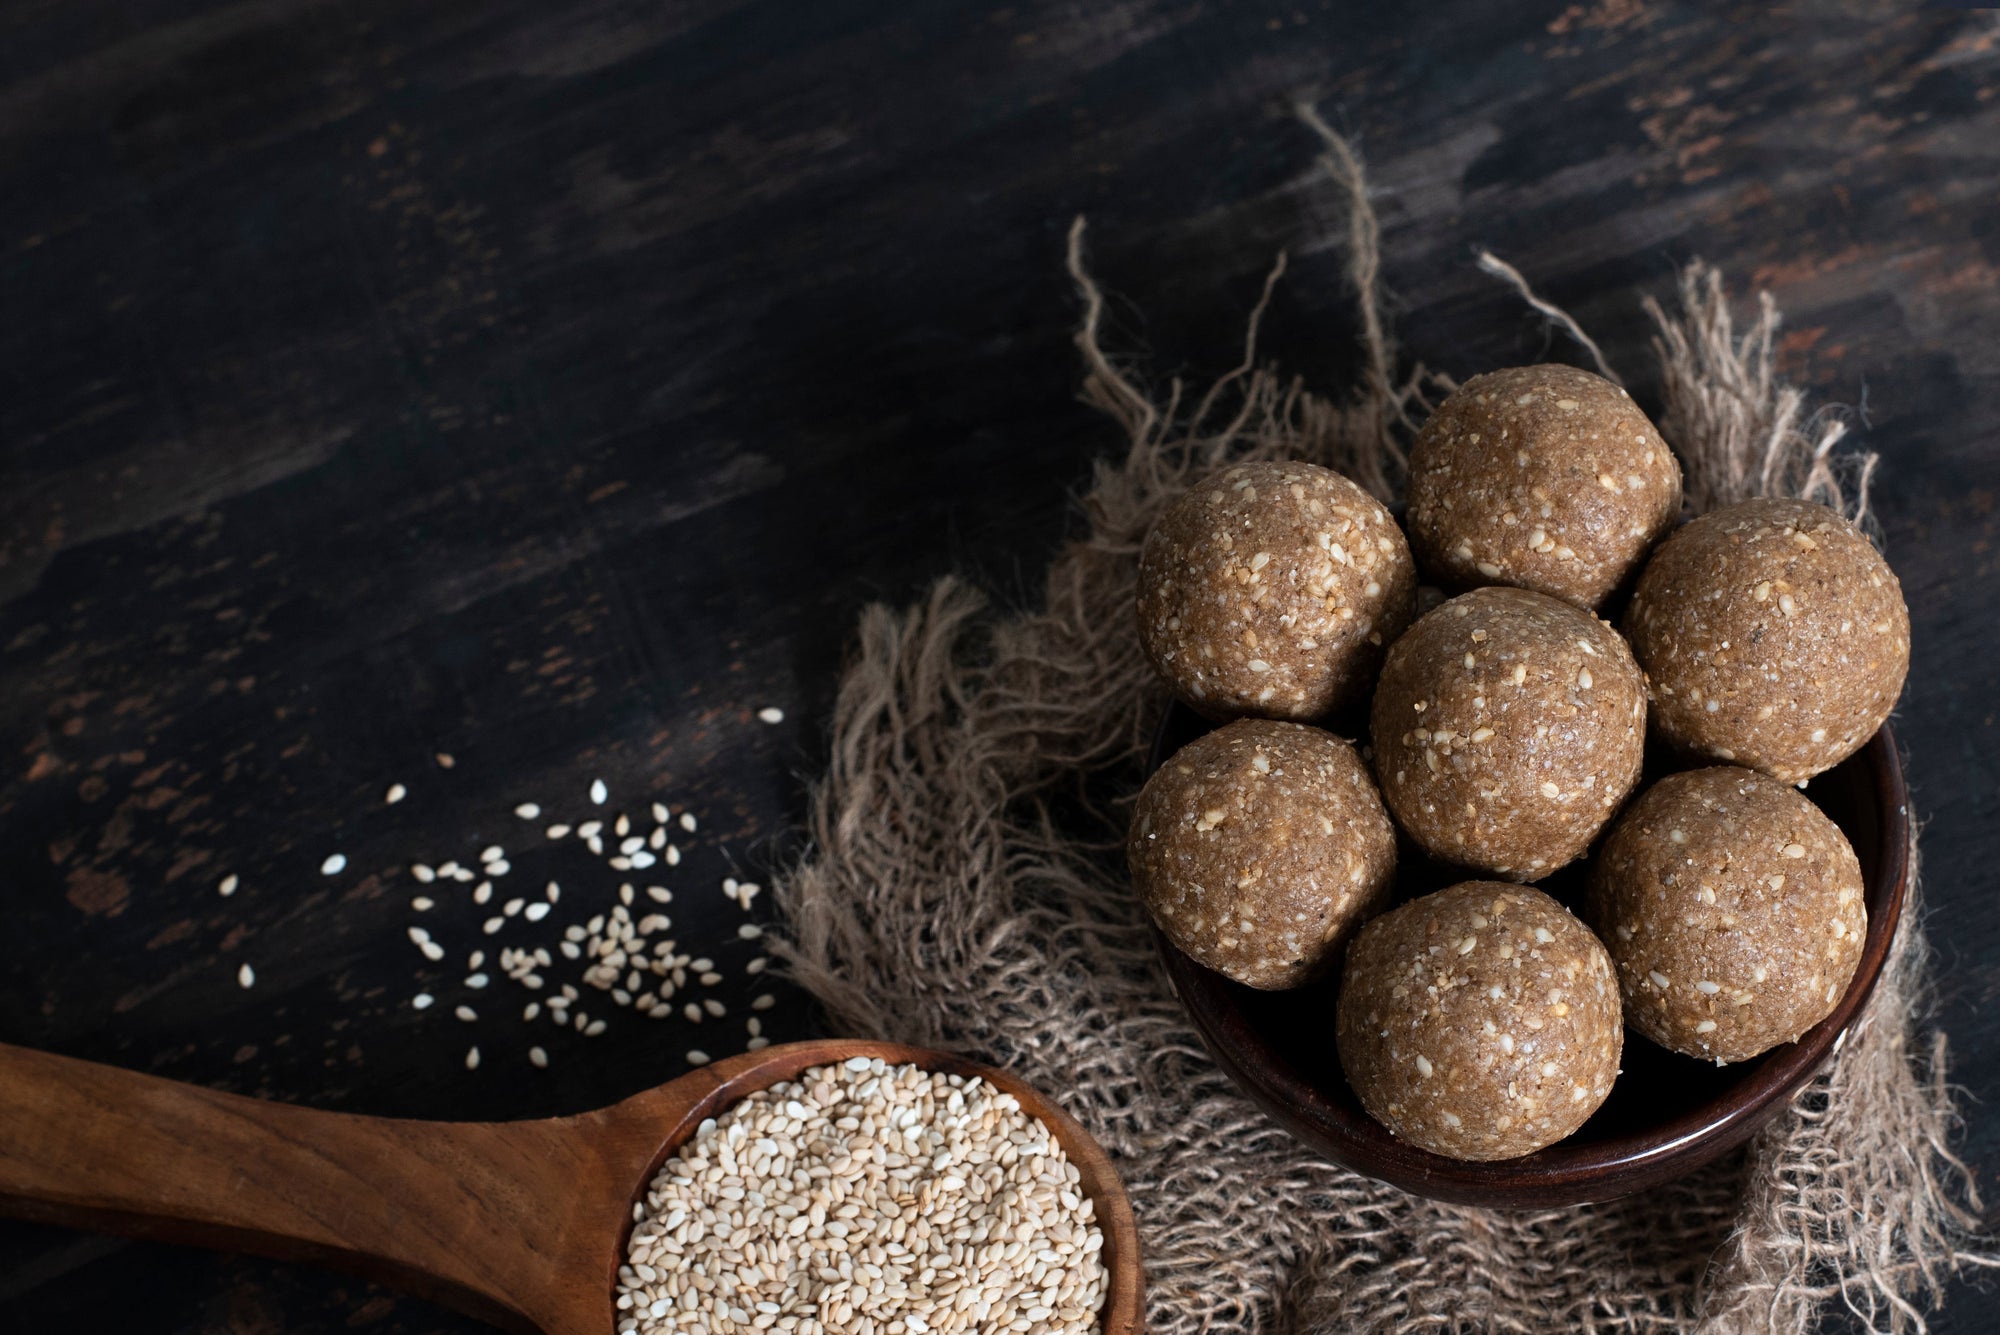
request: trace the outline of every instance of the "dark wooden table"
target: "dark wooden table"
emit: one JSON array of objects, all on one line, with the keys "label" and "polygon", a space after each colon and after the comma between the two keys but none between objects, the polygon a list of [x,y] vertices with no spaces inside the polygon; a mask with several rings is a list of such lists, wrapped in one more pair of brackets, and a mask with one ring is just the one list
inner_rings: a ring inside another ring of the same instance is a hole
[{"label": "dark wooden table", "polygon": [[[1582,318],[1648,394],[1638,299],[1696,254],[1783,302],[1787,366],[1828,401],[1851,405],[1884,458],[1875,505],[1915,616],[1915,665],[1899,722],[1921,815],[1941,1019],[1970,1099],[1964,1150],[1986,1179],[2000,1166],[2000,1029],[1984,1013],[2000,992],[2000,762],[1993,579],[2000,468],[2000,27],[1991,13],[1600,2],[1561,9],[1462,0],[1434,6],[846,3],[69,3],[0,13],[0,972],[0,1038],[238,1091],[373,1114],[498,1118],[574,1110],[678,1074],[687,1053],[812,1031],[809,1008],[745,967],[756,952],[721,878],[760,879],[788,855],[856,609],[966,567],[1006,598],[1029,597],[1107,425],[1077,403],[1061,234],[1084,211],[1124,347],[1147,351],[1155,374],[1223,370],[1273,252],[1292,250],[1268,347],[1323,385],[1355,364],[1334,193],[1283,103],[1310,90],[1370,159],[1399,322],[1412,352],[1459,374],[1544,356],[1549,337],[1467,260],[1489,244]],[[243,1259],[0,1225],[0,1328],[27,1331],[464,1331],[471,1323],[355,1281]],[[715,961],[724,1016],[654,1022],[586,997],[610,1022],[597,1038],[520,1020],[521,987],[465,988],[465,951],[548,941],[626,878],[540,828],[627,810],[647,833],[654,799],[699,816],[680,865],[631,874],[674,889],[672,937]],[[516,864],[492,903],[567,881],[559,912],[485,936],[465,884],[416,914],[409,863],[475,860],[493,842]],[[1994,1296],[1962,1283],[1938,1330],[1991,1330]],[[422,920],[450,952],[432,963],[405,936]]]}]

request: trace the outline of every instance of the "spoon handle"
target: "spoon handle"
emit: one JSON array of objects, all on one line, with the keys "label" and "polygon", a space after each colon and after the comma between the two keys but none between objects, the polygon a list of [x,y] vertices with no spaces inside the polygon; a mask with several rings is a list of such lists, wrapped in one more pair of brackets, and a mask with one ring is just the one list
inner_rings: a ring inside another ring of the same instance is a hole
[{"label": "spoon handle", "polygon": [[359,1117],[236,1096],[70,1058],[0,1044],[0,1214],[69,1226],[316,1262],[377,1279],[519,1332],[542,1330],[552,1297],[579,1279],[570,1246],[579,1221],[566,1218],[564,1179],[575,1175],[573,1137],[556,1121],[499,1124],[422,1122]]}]

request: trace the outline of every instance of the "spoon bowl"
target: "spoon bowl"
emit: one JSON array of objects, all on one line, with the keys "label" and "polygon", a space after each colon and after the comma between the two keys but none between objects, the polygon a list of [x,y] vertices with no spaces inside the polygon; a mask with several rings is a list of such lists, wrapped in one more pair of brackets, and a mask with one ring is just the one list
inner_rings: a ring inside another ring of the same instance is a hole
[{"label": "spoon bowl", "polygon": [[305,1261],[355,1273],[442,1303],[522,1335],[612,1335],[616,1328],[614,1285],[638,1201],[653,1176],[703,1122],[751,1093],[857,1056],[988,1080],[1049,1127],[1078,1172],[1100,1228],[1109,1286],[1098,1324],[1104,1335],[1133,1335],[1142,1329],[1143,1275],[1130,1203],[1110,1159],[1084,1129],[1048,1099],[1009,1073],[945,1053],[884,1042],[814,1039],[727,1058],[600,1110],[567,1117],[503,1123],[450,1123],[354,1116],[241,1097],[65,1057],[0,1044],[0,1215]]}]

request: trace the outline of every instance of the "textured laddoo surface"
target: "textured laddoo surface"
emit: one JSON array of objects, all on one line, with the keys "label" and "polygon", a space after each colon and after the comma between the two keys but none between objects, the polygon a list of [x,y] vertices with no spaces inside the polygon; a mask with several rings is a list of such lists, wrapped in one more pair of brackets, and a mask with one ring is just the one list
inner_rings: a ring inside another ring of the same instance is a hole
[{"label": "textured laddoo surface", "polygon": [[1421,429],[1411,450],[1407,513],[1413,550],[1426,576],[1453,590],[1497,583],[1531,589],[1595,610],[1632,573],[1681,512],[1681,472],[1673,453],[1624,389],[1599,376],[1557,363],[1500,370],[1474,377],[1446,398]]},{"label": "textured laddoo surface", "polygon": [[1207,717],[1222,719],[1245,715],[1312,721],[1364,696],[1388,644],[1408,625],[1414,613],[1415,569],[1405,538],[1387,509],[1348,478],[1311,464],[1265,462],[1234,466],[1195,486],[1169,507],[1149,532],[1141,553],[1137,605],[1141,642],[1152,663],[1178,696]]},{"label": "textured laddoo surface", "polygon": [[1594,614],[1543,594],[1491,586],[1458,596],[1426,614],[1391,648],[1374,698],[1371,720],[1375,767],[1387,805],[1401,826],[1434,857],[1515,879],[1536,880],[1580,856],[1639,778],[1647,719],[1644,680],[1625,642]]},{"label": "textured laddoo surface", "polygon": [[1337,1044],[1347,1079],[1367,1111],[1399,1138],[1441,1155],[1470,1160],[1506,1159],[1533,1152],[1571,1135],[1603,1103],[1618,1072],[1623,1040],[1619,994],[1611,959],[1595,935],[1542,891],[1500,882],[1463,882],[1409,903],[1368,923],[1350,945],[1337,1006]]},{"label": "textured laddoo surface", "polygon": [[1676,1052],[1724,1063],[1743,1061],[1797,1038],[1833,1010],[1857,968],[1866,934],[1864,887],[1858,859],[1840,829],[1796,789],[1741,766],[1723,766],[1669,775],[1644,792],[1616,822],[1590,868],[1583,912],[1606,945],[1617,968],[1628,1023],[1652,1040]]},{"label": "textured laddoo surface", "polygon": [[1621,624],[1651,684],[1653,725],[1667,742],[1694,755],[1746,765],[1792,783],[1804,781],[1852,755],[1880,728],[1900,695],[1910,658],[1909,616],[1899,583],[1887,563],[1852,523],[1824,506],[1791,499],[1752,499],[1693,520],[1660,545],[1643,571]]},{"label": "textured laddoo surface", "polygon": [[1371,777],[1350,744],[1317,728],[1285,722],[1247,719],[1233,722],[1186,745],[1157,770],[1141,790],[1127,847],[1134,884],[1155,921],[1179,949],[1202,964],[1252,988],[1279,989],[1299,986],[1327,968],[1356,925],[1387,901],[1397,857],[1394,831]]}]

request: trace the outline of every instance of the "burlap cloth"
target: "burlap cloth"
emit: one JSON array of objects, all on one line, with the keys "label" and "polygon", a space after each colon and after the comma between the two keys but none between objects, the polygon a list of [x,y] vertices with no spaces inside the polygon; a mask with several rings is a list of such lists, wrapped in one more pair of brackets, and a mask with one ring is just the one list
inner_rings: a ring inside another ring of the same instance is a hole
[{"label": "burlap cloth", "polygon": [[[868,608],[838,695],[829,770],[811,797],[811,852],[778,886],[787,926],[780,956],[841,1031],[966,1052],[1014,1070],[1057,1097],[1112,1153],[1134,1199],[1148,1277],[1148,1330],[1166,1335],[1243,1331],[1806,1331],[1836,1298],[1873,1327],[1915,1331],[1949,1271],[1989,1259],[1974,1248],[1971,1176],[1947,1145],[1956,1121],[1941,1033],[1918,1038],[1928,955],[1915,887],[1873,1000],[1838,1056],[1746,1150],[1667,1188],[1608,1204],[1521,1214],[1455,1207],[1415,1197],[1321,1161],[1258,1111],[1211,1063],[1169,988],[1123,866],[1122,843],[1146,745],[1165,699],[1138,645],[1133,607],[1136,553],[1151,521],[1197,474],[1231,460],[1298,457],[1337,467],[1388,500],[1399,483],[1408,437],[1447,379],[1400,363],[1379,311],[1376,230],[1357,159],[1304,107],[1348,204],[1348,256],[1366,365],[1359,384],[1328,398],[1257,364],[1256,323],[1284,266],[1281,258],[1249,320],[1242,363],[1196,399],[1176,380],[1157,402],[1108,360],[1099,342],[1102,296],[1082,264],[1082,220],[1071,233],[1070,270],[1082,300],[1083,396],[1123,426],[1124,454],[1098,463],[1083,505],[1088,531],[1053,560],[1039,610],[996,612],[966,584],[947,577],[911,609]],[[1680,453],[1697,510],[1756,494],[1804,494],[1863,516],[1870,459],[1838,452],[1839,424],[1805,415],[1803,395],[1773,374],[1773,304],[1739,337],[1717,274],[1697,263],[1681,275],[1676,311],[1649,303],[1662,382],[1662,432]],[[1487,262],[1598,359],[1596,345],[1495,260]]]}]

